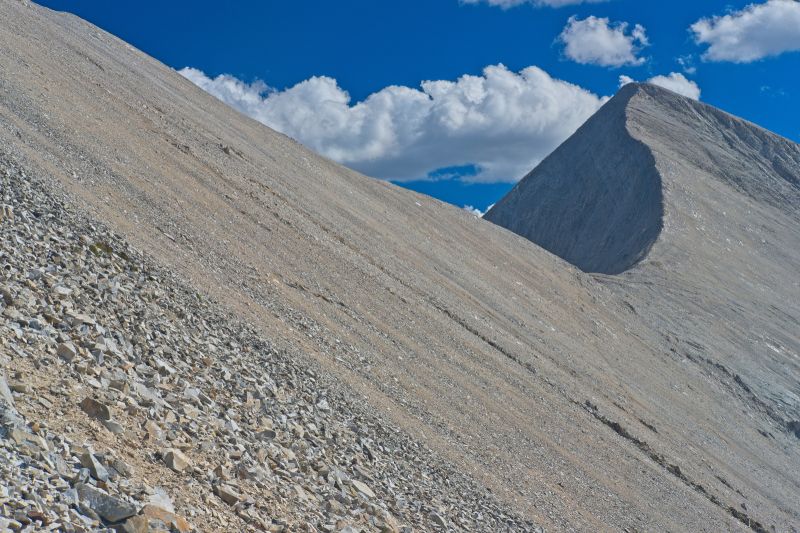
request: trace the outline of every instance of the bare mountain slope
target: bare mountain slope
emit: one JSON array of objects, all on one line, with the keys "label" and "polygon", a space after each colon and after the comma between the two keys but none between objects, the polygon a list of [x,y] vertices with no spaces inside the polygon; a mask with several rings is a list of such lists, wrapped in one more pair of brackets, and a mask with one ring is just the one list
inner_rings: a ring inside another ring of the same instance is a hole
[{"label": "bare mountain slope", "polygon": [[528,238],[587,271],[613,274],[626,271],[623,277],[599,278],[634,303],[658,332],[698,340],[697,355],[723,365],[733,375],[741,374],[746,394],[751,386],[776,418],[795,431],[800,417],[800,398],[797,387],[798,349],[797,322],[800,308],[800,146],[722,111],[655,86],[631,84],[625,87],[588,122],[498,203],[485,217]]},{"label": "bare mountain slope", "polygon": [[[314,364],[357,402],[473,480],[518,513],[552,530],[791,530],[798,522],[800,448],[786,421],[798,419],[796,404],[779,405],[772,395],[797,394],[797,309],[786,303],[796,284],[782,295],[765,292],[775,279],[796,281],[796,255],[787,248],[777,260],[740,258],[762,271],[766,285],[752,285],[757,304],[740,307],[734,293],[699,292],[708,280],[685,274],[688,285],[668,285],[663,294],[655,292],[670,265],[663,235],[679,231],[666,212],[663,230],[651,242],[657,217],[643,223],[647,230],[618,244],[632,263],[645,257],[663,262],[655,271],[617,277],[588,275],[519,236],[449,205],[346,170],[223,105],[160,63],[77,18],[8,0],[0,1],[0,149],[27,171],[69,195],[68,210],[83,210],[257,330],[292,360]],[[774,347],[763,364],[739,349],[739,336],[749,336],[764,309]],[[763,229],[779,232],[767,244],[774,248],[797,244],[772,206]],[[688,311],[717,322],[708,334],[684,324]],[[449,528],[460,528],[455,508],[441,510]],[[737,192],[728,199],[753,209],[757,201]],[[660,189],[646,183],[642,189],[656,198]],[[687,247],[671,261],[691,260]],[[617,223],[638,220],[632,210]],[[727,282],[745,274],[731,269]]]},{"label": "bare mountain slope", "polygon": [[630,268],[644,258],[662,230],[663,206],[661,177],[656,170],[653,154],[645,144],[635,139],[628,130],[626,110],[634,93],[632,84],[607,103],[574,134],[490,210],[484,217],[529,239],[587,272],[618,274]]}]

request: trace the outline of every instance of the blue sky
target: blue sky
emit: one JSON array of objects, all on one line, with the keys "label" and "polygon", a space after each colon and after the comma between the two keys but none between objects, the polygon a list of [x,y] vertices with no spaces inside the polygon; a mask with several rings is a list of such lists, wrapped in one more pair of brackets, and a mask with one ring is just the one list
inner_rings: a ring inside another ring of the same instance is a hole
[{"label": "blue sky", "polygon": [[647,2],[640,0],[616,0],[582,3],[578,0],[357,0],[334,2],[329,0],[257,1],[164,1],[42,0],[42,5],[75,13],[127,41],[179,71],[191,79],[239,109],[292,136],[321,153],[371,175],[391,180],[459,205],[472,205],[482,210],[495,201],[618,89],[621,77],[637,80],[655,79],[751,121],[800,142],[800,4],[792,0]]}]

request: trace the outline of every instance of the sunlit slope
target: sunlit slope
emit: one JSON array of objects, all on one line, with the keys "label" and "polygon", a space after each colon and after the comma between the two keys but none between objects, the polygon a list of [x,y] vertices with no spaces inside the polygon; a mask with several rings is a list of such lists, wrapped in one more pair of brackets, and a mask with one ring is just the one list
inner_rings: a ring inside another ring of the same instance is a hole
[{"label": "sunlit slope", "polygon": [[[664,325],[681,321],[688,305],[682,292],[660,300],[626,285],[626,278],[596,279],[517,235],[438,201],[360,175],[313,154],[299,144],[233,111],[157,61],[77,18],[6,0],[0,2],[0,146],[33,173],[49,177],[72,194],[75,204],[123,234],[134,244],[267,334],[292,357],[312,357],[346,388],[411,436],[423,442],[523,514],[554,530],[689,530],[748,529],[753,523],[784,530],[798,521],[797,441],[784,424],[694,354],[690,339],[665,333]],[[796,340],[786,336],[773,360],[785,366],[765,369],[763,376],[797,383]],[[668,208],[663,229],[646,257],[648,262],[672,224]],[[744,327],[754,319],[745,313],[734,322]],[[717,310],[702,301],[697,305],[712,317]],[[722,342],[724,332],[703,343]],[[729,355],[706,353],[708,361]]]},{"label": "sunlit slope", "polygon": [[647,311],[647,319],[661,333],[698,342],[697,356],[726,365],[726,371],[754,389],[775,418],[789,428],[800,418],[800,392],[796,378],[798,370],[798,321],[800,305],[800,145],[722,111],[655,86],[631,84],[625,88],[487,214],[486,218],[532,240],[586,271],[613,274],[627,271],[624,277],[605,280],[617,290],[640,302],[635,308]]}]

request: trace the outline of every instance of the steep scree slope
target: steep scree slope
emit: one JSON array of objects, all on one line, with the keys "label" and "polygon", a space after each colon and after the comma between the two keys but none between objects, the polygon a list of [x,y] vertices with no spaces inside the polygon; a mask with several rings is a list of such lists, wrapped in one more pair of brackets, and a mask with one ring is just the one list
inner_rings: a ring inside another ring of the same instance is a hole
[{"label": "steep scree slope", "polygon": [[[94,530],[113,525],[127,531],[166,531],[165,521],[183,533],[193,526],[202,531],[284,531],[361,529],[391,532],[434,529],[444,523],[458,529],[537,530],[535,525],[496,503],[496,499],[392,426],[365,411],[359,398],[345,394],[308,358],[279,353],[264,339],[166,272],[161,271],[111,232],[62,207],[63,199],[0,155],[0,184],[8,216],[0,226],[0,396],[0,530],[53,525],[63,531]],[[105,499],[89,498],[96,486],[106,492]]]},{"label": "steep scree slope", "polygon": [[[342,168],[223,105],[163,65],[81,19],[10,0],[0,0],[0,149],[43,185],[65,192],[65,208],[102,222],[136,248],[268,339],[283,358],[313,361],[322,377],[338,384],[353,403],[359,403],[477,485],[485,487],[514,512],[552,530],[685,530],[690,531],[788,529],[798,523],[797,440],[784,423],[789,414],[753,385],[751,373],[732,373],[722,330],[708,340],[682,335],[686,293],[675,293],[661,302],[648,294],[619,294],[626,279],[589,276],[517,235],[456,208]],[[762,375],[796,392],[796,340],[777,322],[784,334]],[[461,528],[462,507],[442,505],[438,517],[419,517],[425,528]],[[746,308],[728,327],[743,328],[753,319]],[[715,306],[699,299],[697,309],[714,317]],[[7,351],[9,370],[19,363],[19,354]],[[190,445],[183,451],[191,458],[206,452]],[[77,398],[68,416],[78,416]],[[507,527],[527,528],[519,519]],[[83,434],[89,443],[100,435]],[[235,453],[221,459],[236,463]]]}]

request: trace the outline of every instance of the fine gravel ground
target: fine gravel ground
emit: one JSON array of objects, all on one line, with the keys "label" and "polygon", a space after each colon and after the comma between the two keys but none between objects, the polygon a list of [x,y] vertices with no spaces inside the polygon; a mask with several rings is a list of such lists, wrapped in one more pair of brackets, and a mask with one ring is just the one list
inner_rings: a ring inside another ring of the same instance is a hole
[{"label": "fine gravel ground", "polygon": [[[0,364],[0,418],[5,436],[0,464],[0,530],[18,530],[39,520],[44,526],[77,532],[120,522],[124,531],[138,531],[144,516],[151,527],[212,531],[268,530],[273,531],[382,531],[429,530],[451,526],[458,529],[535,530],[537,526],[519,517],[452,467],[435,460],[432,452],[369,412],[356,397],[343,391],[316,364],[301,355],[279,352],[250,328],[216,310],[218,306],[194,292],[168,272],[162,271],[108,230],[62,208],[63,200],[8,160],[0,159],[7,217],[0,226],[0,261],[5,267],[0,278]],[[112,500],[82,502],[85,486],[102,488]]]},{"label": "fine gravel ground", "polygon": [[[297,143],[235,112],[157,61],[77,17],[12,0],[0,0],[0,148],[3,164],[3,268],[2,355],[9,392],[1,403],[6,431],[0,506],[33,529],[54,513],[85,529],[112,525],[96,508],[106,494],[139,524],[151,519],[210,532],[262,527],[296,531],[420,530],[677,531],[796,531],[799,523],[800,364],[796,145],[722,113],[649,86],[627,87],[604,108],[610,142],[600,154],[626,173],[604,170],[598,187],[612,194],[589,219],[608,240],[608,255],[583,253],[593,241],[574,223],[566,261],[510,231],[436,200],[365,177],[317,156]],[[580,203],[565,212],[583,217]]]}]

